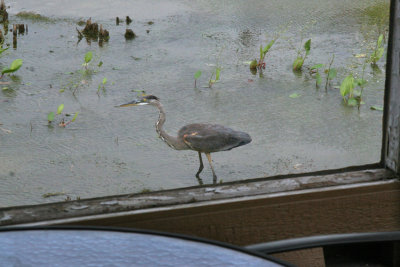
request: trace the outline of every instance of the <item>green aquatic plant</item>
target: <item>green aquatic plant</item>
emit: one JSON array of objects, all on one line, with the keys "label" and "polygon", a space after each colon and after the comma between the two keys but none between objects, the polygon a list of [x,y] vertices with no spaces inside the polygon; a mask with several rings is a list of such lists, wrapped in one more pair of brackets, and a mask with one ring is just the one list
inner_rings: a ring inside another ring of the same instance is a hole
[{"label": "green aquatic plant", "polygon": [[258,64],[257,60],[256,59],[249,62],[250,68],[252,70],[257,70]]},{"label": "green aquatic plant", "polygon": [[[100,60],[100,56],[99,55],[95,55],[94,52],[90,51],[88,51],[84,56],[82,66],[84,67],[83,72],[81,69],[81,73],[85,74],[83,75],[89,75],[98,72],[101,67],[102,67],[104,63]],[[90,66],[93,66],[93,68],[90,68]]]},{"label": "green aquatic plant", "polygon": [[98,87],[97,94],[100,95],[100,90],[102,89],[104,93],[105,91],[105,86],[107,82],[107,78],[103,78],[102,82],[100,83]]},{"label": "green aquatic plant", "polygon": [[64,104],[60,104],[57,109],[57,115],[61,114],[64,108]]},{"label": "green aquatic plant", "polygon": [[314,75],[315,81],[315,87],[317,87],[317,88],[321,85],[322,81],[322,77],[320,71],[319,73],[320,68],[324,67],[326,65],[322,64],[316,64],[310,68],[310,74],[313,75]]},{"label": "green aquatic plant", "polygon": [[367,22],[366,26],[371,30],[375,28],[380,32],[385,32],[387,31],[389,26],[390,8],[390,1],[380,0],[376,1],[374,1],[364,9],[363,8],[361,16],[365,16],[368,18],[366,22]]},{"label": "green aquatic plant", "polygon": [[95,55],[92,51],[88,51],[83,58],[82,68],[72,71],[65,72],[64,74],[68,75],[67,79],[67,83],[61,86],[60,92],[64,92],[68,88],[76,98],[76,92],[81,88],[89,85],[92,79],[94,74],[98,73],[103,64],[103,61],[101,61],[99,56]]},{"label": "green aquatic plant", "polygon": [[47,118],[47,119],[49,123],[49,124],[54,121],[55,117],[55,113],[53,112],[49,112]]},{"label": "green aquatic plant", "polygon": [[4,52],[9,49],[9,47],[5,48],[1,48],[2,44],[1,42],[0,47],[0,55]]},{"label": "green aquatic plant", "polygon": [[143,96],[146,95],[146,91],[144,90],[142,90],[134,89],[130,91],[135,92],[137,93],[137,97]]},{"label": "green aquatic plant", "polygon": [[17,71],[22,66],[23,62],[23,60],[21,59],[16,59],[11,63],[10,67],[4,67],[1,73],[1,77],[0,78],[4,76],[2,75],[9,73],[13,73]]},{"label": "green aquatic plant", "polygon": [[327,90],[331,80],[333,80],[337,75],[337,71],[334,67],[333,69],[332,66],[334,59],[335,56],[334,53],[329,64],[328,69],[325,70],[326,75],[325,90]]},{"label": "green aquatic plant", "polygon": [[43,198],[47,198],[57,196],[66,195],[66,193],[62,192],[55,192],[53,193],[46,193],[42,195]]},{"label": "green aquatic plant", "polygon": [[370,60],[371,64],[376,65],[376,64],[383,55],[384,53],[384,49],[383,38],[384,38],[383,34],[380,34],[376,43],[374,50],[371,54],[370,56]]},{"label": "green aquatic plant", "polygon": [[216,63],[214,64],[210,64],[210,66],[213,66],[213,71],[212,69],[211,75],[208,82],[208,88],[212,88],[213,84],[217,83],[220,80],[222,67],[221,66],[220,61],[222,53],[225,47],[222,47],[219,52],[218,54],[217,52],[215,59],[216,59]]},{"label": "green aquatic plant", "polygon": [[304,43],[304,55],[303,55],[301,50],[299,49],[297,52],[297,57],[293,63],[293,69],[294,71],[298,71],[301,70],[303,65],[306,58],[310,53],[311,47],[311,38]]},{"label": "green aquatic plant", "polygon": [[90,63],[93,57],[93,53],[94,52],[90,51],[86,53],[84,57],[84,63],[83,61],[82,66],[84,66],[87,71],[88,69],[89,63]]},{"label": "green aquatic plant", "polygon": [[53,20],[48,17],[32,12],[24,11],[22,11],[18,13],[17,12],[16,16],[23,19],[27,19],[37,21],[49,22]]},{"label": "green aquatic plant", "polygon": [[60,115],[62,112],[64,108],[64,104],[60,104],[57,109],[56,113],[52,112],[49,112],[47,117],[47,121],[48,119],[49,124],[54,121],[56,115]]},{"label": "green aquatic plant", "polygon": [[322,78],[320,70],[321,69],[323,69],[325,70],[323,71],[326,75],[325,80],[325,90],[327,90],[330,83],[337,75],[337,71],[334,67],[333,69],[332,66],[334,59],[334,55],[333,55],[327,69],[325,69],[324,68],[325,65],[323,64],[317,64],[311,67],[310,70],[310,74],[313,75],[313,73],[316,80],[316,85],[317,89],[321,84],[322,82]]},{"label": "green aquatic plant", "polygon": [[265,69],[266,65],[265,60],[265,58],[267,54],[278,39],[280,35],[281,34],[277,34],[266,46],[260,45],[260,50],[259,59],[254,59],[254,60],[250,62],[250,70],[254,72],[255,71]]},{"label": "green aquatic plant", "polygon": [[342,82],[340,86],[340,93],[343,99],[343,101],[349,105],[356,103],[354,97],[354,84],[355,84],[353,75],[351,74],[347,76],[346,76]]},{"label": "green aquatic plant", "polygon": [[[360,78],[356,78],[352,75],[354,74],[349,74],[349,75],[345,77],[340,86],[340,93],[342,97],[344,102],[349,106],[356,106],[360,107],[361,104],[364,104],[362,97],[364,88],[367,83],[366,79]],[[360,89],[356,89],[358,86]]]},{"label": "green aquatic plant", "polygon": [[318,88],[322,82],[322,78],[320,73],[319,70],[320,68],[324,67],[324,64],[317,64],[313,66],[310,68],[310,72],[311,76],[312,74],[316,75],[314,76],[316,80],[316,87]]},{"label": "green aquatic plant", "polygon": [[265,57],[266,55],[272,47],[275,42],[276,41],[278,37],[277,38],[272,40],[265,46],[260,45],[260,58],[258,64],[257,64],[259,69],[261,68],[265,69]]},{"label": "green aquatic plant", "polygon": [[340,92],[343,98],[345,103],[349,106],[357,106],[359,110],[361,105],[364,104],[363,97],[364,89],[366,85],[368,82],[364,78],[366,66],[367,66],[368,59],[367,57],[364,61],[362,68],[362,73],[360,78],[352,76],[354,75],[352,74],[348,75],[342,82],[340,86]]},{"label": "green aquatic plant", "polygon": [[201,77],[202,73],[199,69],[194,75],[194,80],[195,78],[194,84],[195,89],[197,86],[196,87],[197,80]]},{"label": "green aquatic plant", "polygon": [[[220,79],[221,67],[217,66],[214,71],[213,71],[209,80],[209,81],[208,85],[210,89],[211,88],[213,84],[219,81]],[[215,79],[213,79],[214,75],[215,73]]]},{"label": "green aquatic plant", "polygon": [[297,98],[301,96],[301,95],[297,93],[293,93],[288,96],[291,98]]},{"label": "green aquatic plant", "polygon": [[380,106],[374,105],[369,108],[372,110],[383,111],[383,106]]},{"label": "green aquatic plant", "polygon": [[[64,109],[64,104],[60,104],[57,109],[56,113],[54,112],[49,112],[47,116],[47,120],[50,126],[57,116],[62,115],[62,113]],[[69,114],[65,114],[61,120],[58,125],[61,127],[64,127],[71,123],[75,121],[77,117],[79,112],[75,112],[75,113],[71,120],[65,122],[65,116],[72,116]]]}]

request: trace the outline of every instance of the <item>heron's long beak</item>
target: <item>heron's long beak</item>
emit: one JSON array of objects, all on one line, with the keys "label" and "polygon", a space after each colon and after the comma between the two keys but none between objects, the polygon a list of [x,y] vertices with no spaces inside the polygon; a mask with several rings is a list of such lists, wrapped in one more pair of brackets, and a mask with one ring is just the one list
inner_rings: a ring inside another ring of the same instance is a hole
[{"label": "heron's long beak", "polygon": [[144,102],[143,102],[139,100],[134,100],[130,102],[128,102],[128,103],[117,106],[115,107],[127,107],[131,106],[144,105],[149,104]]}]

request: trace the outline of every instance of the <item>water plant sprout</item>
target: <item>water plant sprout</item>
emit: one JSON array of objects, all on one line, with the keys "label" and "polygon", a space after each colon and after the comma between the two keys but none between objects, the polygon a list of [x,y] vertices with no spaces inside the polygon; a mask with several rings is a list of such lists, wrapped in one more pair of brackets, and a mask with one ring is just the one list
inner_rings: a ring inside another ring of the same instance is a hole
[{"label": "water plant sprout", "polygon": [[[214,71],[213,71],[209,80],[208,86],[210,87],[208,88],[211,88],[213,84],[219,81],[220,79],[220,77],[221,67],[217,66]],[[214,73],[215,75],[215,79],[213,79]]]},{"label": "water plant sprout", "polygon": [[195,89],[197,86],[196,87],[197,79],[199,79],[201,76],[202,73],[199,69],[194,75],[194,80],[195,78],[194,85]]},{"label": "water plant sprout", "polygon": [[374,50],[371,55],[370,58],[370,60],[371,64],[376,65],[377,61],[383,56],[384,51],[383,36],[384,38],[383,34],[380,34],[376,43]]},{"label": "water plant sprout", "polygon": [[93,57],[93,55],[92,51],[90,51],[86,53],[84,57],[84,63],[81,65],[84,66],[85,70],[89,70],[88,69],[89,64]]},{"label": "water plant sprout", "polygon": [[265,58],[267,54],[270,50],[279,37],[280,35],[278,34],[265,46],[260,45],[260,56],[258,62],[255,58],[254,60],[250,62],[250,70],[256,71],[257,69],[262,70],[260,69],[265,69],[266,64],[265,62]]},{"label": "water plant sprout", "polygon": [[[333,55],[329,63],[328,68],[324,70],[324,73],[326,73],[325,85],[325,89],[327,92],[328,87],[330,84],[331,80],[332,80],[336,77],[337,73],[337,71],[334,67],[333,69],[332,66],[334,59],[335,55]],[[319,71],[319,69],[324,67],[326,65],[322,64],[316,64],[310,68],[310,72],[311,74],[315,74],[316,84],[317,89],[321,84],[322,82],[322,77]]]},{"label": "water plant sprout", "polygon": [[105,91],[105,86],[107,82],[107,78],[105,78],[107,77],[103,78],[102,82],[100,83],[98,87],[97,93],[100,97],[100,90],[102,89],[104,93]]},{"label": "water plant sprout", "polygon": [[293,69],[294,71],[298,71],[302,69],[302,67],[306,58],[310,53],[311,45],[311,38],[304,43],[304,48],[305,52],[303,56],[301,50],[298,50],[297,55],[297,57],[293,63]]},{"label": "water plant sprout", "polygon": [[[352,75],[354,74],[349,74],[349,75],[345,77],[340,86],[340,92],[343,99],[345,103],[349,106],[356,106],[360,107],[361,104],[364,104],[362,97],[363,90],[367,82],[363,77],[361,78],[356,78]],[[356,90],[355,87],[360,87],[360,90]]]},{"label": "water plant sprout", "polygon": [[[17,71],[22,66],[23,62],[23,60],[21,59],[15,59],[11,64],[9,67],[6,67],[2,70],[0,78],[2,78],[4,75],[5,74],[9,73],[13,73]],[[3,49],[1,50],[5,51],[5,49]]]},{"label": "water plant sprout", "polygon": [[[59,115],[61,115],[64,109],[64,104],[60,104],[57,109],[57,111],[56,113],[52,112],[49,112],[47,116],[47,118],[49,125],[54,121],[56,116]],[[64,118],[63,117],[59,124],[60,127],[64,127],[71,123],[75,121],[77,117],[79,112],[76,112],[70,121],[65,122]],[[66,114],[66,116],[71,116],[68,114]]]}]

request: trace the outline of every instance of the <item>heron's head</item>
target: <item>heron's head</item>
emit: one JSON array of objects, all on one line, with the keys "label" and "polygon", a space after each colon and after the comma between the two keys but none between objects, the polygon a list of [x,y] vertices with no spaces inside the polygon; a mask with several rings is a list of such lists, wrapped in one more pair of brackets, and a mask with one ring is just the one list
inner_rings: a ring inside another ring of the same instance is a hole
[{"label": "heron's head", "polygon": [[151,104],[157,101],[159,101],[159,98],[153,95],[144,95],[139,98],[125,104],[123,104],[116,107],[126,107],[131,106],[146,105]]}]

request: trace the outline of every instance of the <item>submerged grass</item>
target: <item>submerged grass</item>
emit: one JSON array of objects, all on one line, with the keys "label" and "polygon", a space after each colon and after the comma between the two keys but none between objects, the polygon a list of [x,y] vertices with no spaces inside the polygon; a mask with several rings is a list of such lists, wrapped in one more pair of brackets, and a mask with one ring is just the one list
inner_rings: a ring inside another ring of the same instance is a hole
[{"label": "submerged grass", "polygon": [[385,26],[389,25],[390,2],[390,1],[385,0],[381,0],[379,1],[378,1],[374,4],[368,7],[364,10],[365,14],[369,17],[369,23],[372,24],[377,24],[380,26],[386,25]]},{"label": "submerged grass", "polygon": [[54,20],[48,17],[38,14],[34,12],[28,11],[23,11],[18,13],[17,12],[16,16],[22,19],[27,19],[36,21],[49,22],[53,22]]}]

